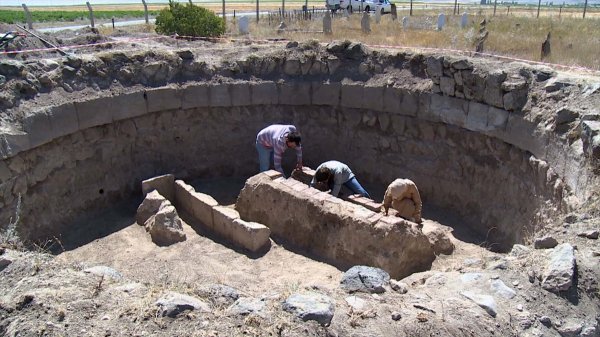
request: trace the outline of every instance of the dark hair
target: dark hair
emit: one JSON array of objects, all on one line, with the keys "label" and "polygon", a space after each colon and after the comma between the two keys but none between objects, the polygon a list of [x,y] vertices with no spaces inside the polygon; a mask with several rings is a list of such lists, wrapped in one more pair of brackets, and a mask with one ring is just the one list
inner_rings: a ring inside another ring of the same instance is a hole
[{"label": "dark hair", "polygon": [[331,176],[331,171],[329,168],[325,167],[320,167],[315,173],[314,177],[316,182],[324,182],[328,183]]},{"label": "dark hair", "polygon": [[296,131],[293,131],[289,133],[288,134],[286,137],[287,141],[296,143],[297,146],[300,146],[301,140],[301,135],[300,133]]}]

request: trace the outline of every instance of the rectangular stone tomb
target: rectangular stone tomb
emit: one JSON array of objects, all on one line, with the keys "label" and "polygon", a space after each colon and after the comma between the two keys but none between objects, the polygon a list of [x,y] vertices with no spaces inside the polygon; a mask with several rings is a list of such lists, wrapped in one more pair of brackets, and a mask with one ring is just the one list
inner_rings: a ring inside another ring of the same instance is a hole
[{"label": "rectangular stone tomb", "polygon": [[[254,176],[247,180],[236,202],[236,209],[242,219],[263,224],[270,228],[272,236],[294,247],[321,258],[339,268],[345,269],[355,265],[365,265],[385,269],[392,277],[402,278],[415,272],[427,270],[435,258],[433,248],[425,235],[412,223],[397,217],[385,216],[359,205],[348,202],[319,191],[293,179],[285,179],[270,172],[265,172]],[[298,185],[305,185],[301,189]]]}]

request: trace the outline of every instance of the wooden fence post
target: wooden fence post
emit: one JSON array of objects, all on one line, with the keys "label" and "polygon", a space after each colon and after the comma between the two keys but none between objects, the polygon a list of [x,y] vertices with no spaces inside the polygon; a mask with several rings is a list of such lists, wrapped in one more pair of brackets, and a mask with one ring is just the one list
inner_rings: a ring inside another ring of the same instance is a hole
[{"label": "wooden fence post", "polygon": [[149,20],[148,13],[147,5],[145,1],[146,0],[142,0],[143,5],[144,7],[144,11],[145,23],[148,24],[149,24]]},{"label": "wooden fence post", "polygon": [[225,22],[226,22],[225,7],[225,0],[222,0],[222,17],[224,21]]},{"label": "wooden fence post", "polygon": [[585,0],[583,14],[583,18],[585,18],[587,8],[588,0]]},{"label": "wooden fence post", "polygon": [[89,2],[86,2],[87,7],[88,7],[90,19],[92,29],[93,28],[95,27],[94,20],[93,10],[92,7]]},{"label": "wooden fence post", "polygon": [[537,14],[537,18],[539,18],[541,4],[541,0],[539,0],[538,5]]}]

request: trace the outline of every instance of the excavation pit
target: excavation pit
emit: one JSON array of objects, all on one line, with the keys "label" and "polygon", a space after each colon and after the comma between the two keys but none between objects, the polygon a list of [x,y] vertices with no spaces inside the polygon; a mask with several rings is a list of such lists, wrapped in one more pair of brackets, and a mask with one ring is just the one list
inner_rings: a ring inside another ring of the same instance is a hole
[{"label": "excavation pit", "polygon": [[[88,214],[130,200],[140,201],[140,181],[166,173],[189,182],[209,179],[238,185],[257,173],[258,165],[254,142],[258,130],[272,123],[294,124],[303,135],[304,163],[312,168],[331,158],[347,163],[379,202],[386,185],[398,177],[409,178],[417,184],[424,202],[425,217],[431,216],[465,234],[466,239],[495,251],[508,252],[514,244],[526,242],[543,226],[591,199],[598,180],[594,173],[597,126],[589,117],[595,113],[593,109],[569,107],[577,101],[576,86],[548,70],[519,64],[504,64],[434,55],[390,54],[384,57],[359,46],[341,44],[323,47],[289,49],[261,61],[250,57],[235,63],[241,70],[234,71],[221,64],[208,70],[197,61],[183,60],[175,52],[158,61],[157,55],[118,56],[120,63],[140,76],[126,79],[128,86],[116,86],[109,92],[74,91],[61,100],[59,90],[50,87],[45,94],[6,109],[14,124],[3,124],[1,218],[8,225],[18,210],[21,237],[33,241],[43,241],[74,230]],[[571,88],[561,104],[577,114],[561,114],[540,101],[565,88]],[[142,64],[164,64],[173,75],[160,77],[158,72],[142,71]],[[82,70],[80,77],[64,79],[84,84],[94,76]],[[82,60],[81,69],[117,55]],[[218,194],[222,205],[233,203],[232,193]],[[22,65],[32,73],[41,76],[43,66]],[[19,81],[18,72],[6,72],[8,80]],[[110,73],[119,71],[104,63]],[[292,158],[285,159],[289,173]],[[65,59],[62,66],[74,62]],[[564,130],[573,131],[567,138]]]}]

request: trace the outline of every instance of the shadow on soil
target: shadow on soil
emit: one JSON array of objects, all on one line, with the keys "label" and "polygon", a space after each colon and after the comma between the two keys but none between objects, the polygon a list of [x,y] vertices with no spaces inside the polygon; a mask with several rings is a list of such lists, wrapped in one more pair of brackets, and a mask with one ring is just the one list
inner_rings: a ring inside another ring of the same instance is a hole
[{"label": "shadow on soil", "polygon": [[126,200],[112,206],[96,210],[90,211],[86,216],[75,220],[69,225],[70,231],[64,233],[60,236],[48,241],[49,245],[46,245],[45,249],[56,255],[65,251],[69,251],[85,245],[93,241],[107,236],[123,229],[135,222],[135,217],[137,208],[142,201],[141,197]]}]

